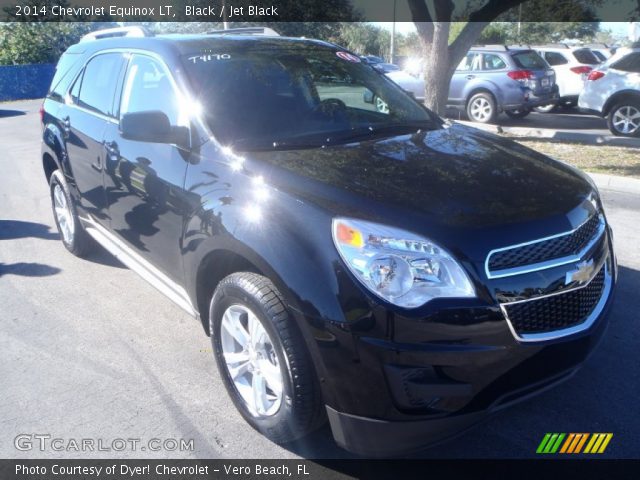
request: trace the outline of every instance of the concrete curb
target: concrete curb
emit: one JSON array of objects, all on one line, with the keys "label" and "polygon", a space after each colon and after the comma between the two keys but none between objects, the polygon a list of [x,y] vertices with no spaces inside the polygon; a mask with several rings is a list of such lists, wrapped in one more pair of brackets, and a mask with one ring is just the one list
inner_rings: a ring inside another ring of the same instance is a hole
[{"label": "concrete curb", "polygon": [[587,172],[590,177],[594,180],[599,189],[640,195],[640,179],[608,175],[607,174],[591,173]]},{"label": "concrete curb", "polygon": [[590,145],[599,145],[614,146],[632,148],[640,148],[640,138],[635,138],[619,137],[611,135],[600,135],[592,133],[576,131],[567,131],[551,129],[520,127],[514,127],[489,124],[482,124],[460,120],[456,121],[470,127],[476,128],[496,134],[508,134],[533,140],[538,139],[552,140],[564,142],[580,143]]}]

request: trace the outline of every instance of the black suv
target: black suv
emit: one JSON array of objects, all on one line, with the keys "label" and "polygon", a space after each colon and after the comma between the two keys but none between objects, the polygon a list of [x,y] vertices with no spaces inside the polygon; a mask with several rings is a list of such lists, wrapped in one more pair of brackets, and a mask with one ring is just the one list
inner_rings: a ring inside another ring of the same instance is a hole
[{"label": "black suv", "polygon": [[[493,412],[572,376],[602,335],[617,273],[609,229],[596,188],[588,177],[571,167],[508,140],[458,124],[446,123],[357,56],[333,44],[313,40],[241,34],[213,35],[92,38],[71,47],[61,59],[43,110],[42,162],[50,190],[56,224],[67,250],[82,257],[98,242],[198,320],[211,337],[217,366],[233,401],[247,422],[276,442],[288,442],[311,432],[328,419],[336,441],[344,448],[367,455],[396,455],[451,436]],[[390,107],[382,113],[364,99],[375,95]]]}]

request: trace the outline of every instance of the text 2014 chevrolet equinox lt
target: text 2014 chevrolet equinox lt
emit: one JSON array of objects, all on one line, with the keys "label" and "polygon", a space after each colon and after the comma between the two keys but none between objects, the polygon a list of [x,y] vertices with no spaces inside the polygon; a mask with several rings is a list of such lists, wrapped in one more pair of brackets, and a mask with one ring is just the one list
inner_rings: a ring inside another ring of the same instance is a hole
[{"label": "text 2014 chevrolet equinox lt", "polygon": [[[339,46],[313,40],[249,35],[203,35],[97,39],[72,46],[62,58],[43,108],[42,162],[50,188],[55,220],[66,248],[75,255],[85,255],[96,241],[201,322],[211,339],[218,368],[230,397],[247,422],[279,444],[299,438],[328,421],[338,445],[364,455],[397,455],[452,436],[498,410],[572,376],[602,336],[617,274],[610,230],[595,185],[579,171],[506,139],[441,120],[379,72]],[[389,110],[381,113],[365,98],[382,97]]]}]

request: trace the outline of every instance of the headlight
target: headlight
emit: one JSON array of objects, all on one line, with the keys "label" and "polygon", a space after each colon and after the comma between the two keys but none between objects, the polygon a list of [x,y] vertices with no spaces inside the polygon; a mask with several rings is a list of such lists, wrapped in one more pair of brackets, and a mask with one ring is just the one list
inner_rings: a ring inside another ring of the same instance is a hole
[{"label": "headlight", "polygon": [[475,293],[469,278],[459,264],[443,249],[429,240],[408,232],[391,227],[360,220],[341,218],[334,218],[332,226],[333,239],[338,251],[352,273],[373,293],[393,304],[407,308],[418,307],[435,298],[452,297],[474,297]]}]

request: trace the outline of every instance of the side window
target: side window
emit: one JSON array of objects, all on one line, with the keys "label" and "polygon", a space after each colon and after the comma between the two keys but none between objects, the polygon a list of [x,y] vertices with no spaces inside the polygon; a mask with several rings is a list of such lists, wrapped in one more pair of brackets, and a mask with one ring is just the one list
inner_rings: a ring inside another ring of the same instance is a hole
[{"label": "side window", "polygon": [[85,72],[81,72],[81,73],[77,78],[74,83],[70,91],[70,96],[73,103],[77,104],[79,100],[79,96],[80,88],[82,81],[83,73]]},{"label": "side window", "polygon": [[631,53],[618,61],[611,65],[611,68],[628,72],[640,73],[640,53]]},{"label": "side window", "polygon": [[153,58],[142,55],[135,55],[130,61],[123,88],[120,114],[148,111],[161,111],[167,115],[171,125],[188,125],[188,120],[181,118],[178,97],[175,89],[164,66]]},{"label": "side window", "polygon": [[554,66],[566,64],[568,63],[568,61],[562,54],[555,52],[545,52],[544,55],[545,60],[549,63],[550,66]]},{"label": "side window", "polygon": [[[99,113],[110,116],[114,116],[113,107],[117,81],[122,64],[123,56],[120,54],[112,53],[99,55],[90,60],[86,66],[83,73],[72,89],[72,99],[80,106]],[[79,94],[77,91],[79,85]]]},{"label": "side window", "polygon": [[497,70],[504,69],[507,67],[505,62],[497,55],[491,54],[483,54],[483,63],[482,70]]},{"label": "side window", "polygon": [[473,69],[474,67],[474,63],[478,63],[473,61],[479,57],[479,55],[475,53],[468,53],[463,59],[458,66],[456,70],[459,71],[468,71]]}]

